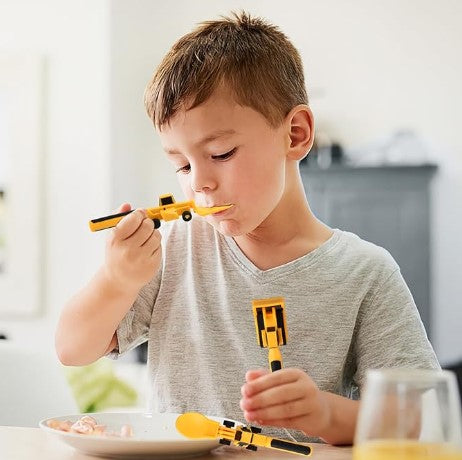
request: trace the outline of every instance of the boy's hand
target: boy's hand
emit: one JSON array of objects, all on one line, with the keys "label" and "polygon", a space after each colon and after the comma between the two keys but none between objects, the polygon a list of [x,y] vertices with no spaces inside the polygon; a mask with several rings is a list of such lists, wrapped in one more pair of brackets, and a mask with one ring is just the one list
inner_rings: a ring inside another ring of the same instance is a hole
[{"label": "boy's hand", "polygon": [[260,425],[268,425],[287,428],[291,428],[303,431],[308,435],[321,437],[328,428],[331,416],[329,403],[323,392],[319,390],[311,378],[303,370],[292,368],[285,368],[271,373],[263,369],[257,370],[251,370],[246,373],[246,383],[241,387],[242,398],[240,402],[240,406],[247,421],[256,423]]},{"label": "boy's hand", "polygon": [[[155,230],[153,221],[146,217],[145,210],[138,209],[123,218],[111,232],[107,240],[106,247],[105,272],[108,280],[120,289],[138,291],[151,280],[158,270],[161,262],[161,234]],[[125,212],[131,209],[129,204],[125,203],[120,206],[117,212]]]}]

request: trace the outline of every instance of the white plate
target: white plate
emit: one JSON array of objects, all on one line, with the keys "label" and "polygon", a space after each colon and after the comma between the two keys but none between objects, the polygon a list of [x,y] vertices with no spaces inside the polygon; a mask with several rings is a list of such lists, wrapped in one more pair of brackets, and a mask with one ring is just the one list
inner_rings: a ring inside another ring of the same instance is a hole
[{"label": "white plate", "polygon": [[[189,439],[178,433],[175,427],[175,421],[179,414],[165,413],[144,414],[140,413],[94,413],[92,414],[81,414],[55,417],[51,419],[62,421],[69,420],[74,422],[86,415],[92,416],[99,424],[106,425],[108,430],[120,431],[121,427],[126,424],[130,425],[133,430],[133,437],[127,438],[119,438],[79,434],[60,431],[47,426],[48,419],[40,421],[39,426],[44,430],[67,444],[84,453],[102,457],[108,457],[116,459],[149,457],[154,458],[174,458],[198,455],[208,452],[219,445],[218,439]],[[222,419],[215,417],[210,417],[216,420],[223,421]]]}]

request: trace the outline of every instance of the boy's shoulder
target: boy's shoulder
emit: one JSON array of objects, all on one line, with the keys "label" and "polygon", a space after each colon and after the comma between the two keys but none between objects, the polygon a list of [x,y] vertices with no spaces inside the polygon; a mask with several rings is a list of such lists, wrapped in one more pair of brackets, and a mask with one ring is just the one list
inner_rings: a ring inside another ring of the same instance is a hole
[{"label": "boy's shoulder", "polygon": [[348,266],[360,268],[366,271],[376,272],[379,271],[391,273],[400,268],[388,250],[378,245],[366,240],[351,232],[338,229],[334,229],[334,237],[338,237],[338,242],[335,246],[331,256],[335,263]]}]

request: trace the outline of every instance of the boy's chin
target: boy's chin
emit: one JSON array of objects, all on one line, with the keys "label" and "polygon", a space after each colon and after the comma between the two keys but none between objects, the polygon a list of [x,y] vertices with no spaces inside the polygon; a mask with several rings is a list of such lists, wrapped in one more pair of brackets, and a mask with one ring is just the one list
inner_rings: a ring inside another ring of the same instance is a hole
[{"label": "boy's chin", "polygon": [[225,236],[230,237],[237,237],[246,233],[236,222],[232,221],[225,220],[217,223],[211,223],[212,226],[220,233]]}]

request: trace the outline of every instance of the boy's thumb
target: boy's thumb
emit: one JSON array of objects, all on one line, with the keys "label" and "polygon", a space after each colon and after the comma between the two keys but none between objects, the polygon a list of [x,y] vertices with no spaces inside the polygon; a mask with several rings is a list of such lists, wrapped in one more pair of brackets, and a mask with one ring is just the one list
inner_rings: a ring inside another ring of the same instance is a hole
[{"label": "boy's thumb", "polygon": [[122,203],[117,210],[117,213],[126,212],[131,210],[132,209],[130,204],[128,203]]}]

